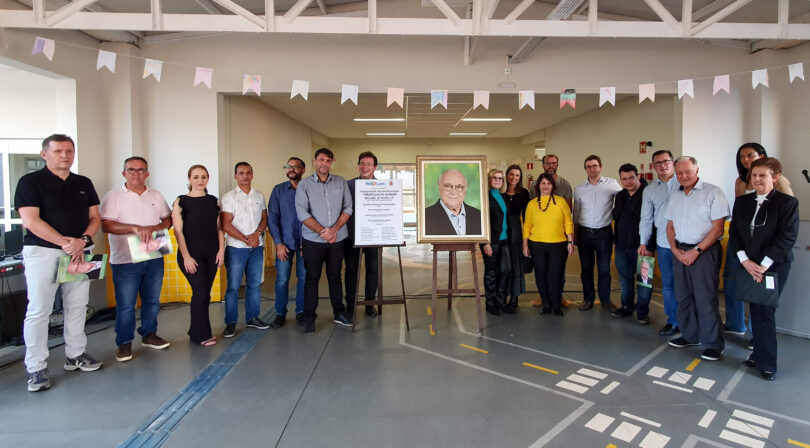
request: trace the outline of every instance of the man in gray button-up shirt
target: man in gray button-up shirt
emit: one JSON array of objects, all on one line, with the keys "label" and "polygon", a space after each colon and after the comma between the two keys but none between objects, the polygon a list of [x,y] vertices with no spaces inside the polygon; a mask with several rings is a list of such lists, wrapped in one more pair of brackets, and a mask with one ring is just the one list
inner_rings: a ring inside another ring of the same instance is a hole
[{"label": "man in gray button-up shirt", "polygon": [[345,179],[329,173],[334,159],[334,154],[327,148],[318,149],[313,160],[315,171],[313,175],[301,180],[296,191],[295,203],[297,216],[302,223],[303,255],[306,271],[304,309],[305,334],[314,334],[316,313],[318,302],[318,288],[322,269],[325,262],[330,295],[334,316],[334,322],[346,326],[353,325],[346,317],[342,296],[341,268],[344,255],[342,242],[348,235],[346,224],[352,213],[352,198]]}]

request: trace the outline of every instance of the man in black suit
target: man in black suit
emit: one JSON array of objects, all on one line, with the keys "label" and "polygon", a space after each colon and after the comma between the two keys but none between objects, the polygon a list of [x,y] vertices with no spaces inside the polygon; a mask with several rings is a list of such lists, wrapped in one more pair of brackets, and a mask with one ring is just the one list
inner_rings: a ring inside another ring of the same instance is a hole
[{"label": "man in black suit", "polygon": [[425,209],[425,235],[481,235],[481,214],[479,209],[472,207],[464,202],[467,189],[467,180],[463,173],[455,169],[448,169],[440,175],[438,185],[440,196],[440,200]]}]

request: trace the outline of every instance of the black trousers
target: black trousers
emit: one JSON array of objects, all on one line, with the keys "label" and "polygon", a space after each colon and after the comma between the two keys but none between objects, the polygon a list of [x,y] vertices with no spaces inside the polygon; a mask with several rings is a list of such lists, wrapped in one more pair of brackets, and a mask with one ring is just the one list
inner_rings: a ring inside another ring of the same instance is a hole
[{"label": "black trousers", "polygon": [[524,257],[522,251],[522,241],[510,243],[510,253],[511,271],[509,275],[509,295],[516,300],[521,294],[526,292],[523,259]]},{"label": "black trousers", "polygon": [[503,300],[507,297],[511,270],[510,243],[506,240],[502,240],[490,244],[492,249],[492,256],[487,256],[483,249],[484,245],[481,245],[481,250],[484,263],[484,281],[485,293],[487,302],[493,302],[499,299]]},{"label": "black trousers", "polygon": [[528,243],[534,266],[536,284],[542,300],[543,307],[558,310],[561,308],[561,303],[565,272],[565,268],[568,255],[567,246],[567,242],[553,243],[549,243],[529,241]]},{"label": "black trousers", "polygon": [[[585,302],[594,303],[597,291],[601,304],[606,305],[610,303],[611,276],[610,271],[610,262],[613,249],[613,234],[610,226],[598,229],[594,229],[578,226],[577,245],[581,266],[581,281],[583,289],[583,298]],[[598,273],[598,290],[594,291],[594,266],[595,262]]]},{"label": "black trousers", "polygon": [[209,315],[210,293],[217,273],[216,258],[216,250],[212,253],[196,253],[193,249],[193,242],[187,241],[190,254],[197,263],[197,270],[193,274],[186,272],[184,265],[184,259],[181,252],[177,251],[177,261],[180,269],[187,279],[192,289],[190,308],[190,326],[188,333],[191,341],[198,344],[207,340],[212,337]]},{"label": "black trousers", "polygon": [[344,250],[345,272],[344,280],[345,286],[345,298],[347,310],[353,310],[357,294],[357,286],[358,260],[361,249],[364,255],[366,272],[365,279],[365,301],[376,300],[378,284],[378,248],[374,247],[362,248],[355,248],[353,238],[346,238],[344,241]]},{"label": "black trousers", "polygon": [[[775,317],[776,307],[749,303],[749,307],[754,343],[754,349],[750,357],[756,364],[757,370],[777,372],[777,347]],[[777,285],[780,296],[786,284],[790,268],[791,262],[785,263],[774,263],[767,272],[774,272],[778,274]],[[749,275],[743,268],[735,275]],[[744,296],[739,298],[745,300]]]},{"label": "black trousers", "polygon": [[[715,243],[701,254],[691,266],[683,265],[673,254],[673,266],[678,322],[682,337],[691,343],[702,343],[705,349],[714,349],[720,351],[724,349],[723,327],[719,311],[719,302],[717,294],[719,283],[719,273],[722,256],[722,249],[719,243]],[[679,245],[679,249],[687,250],[692,247]]]},{"label": "black trousers", "polygon": [[334,314],[342,314],[346,311],[342,300],[343,290],[341,280],[341,266],[344,255],[343,241],[332,243],[319,243],[303,240],[303,257],[306,270],[305,283],[304,312],[304,319],[309,322],[314,321],[317,316],[316,311],[318,304],[319,283],[324,264],[326,264],[326,271],[329,288],[329,294]]}]

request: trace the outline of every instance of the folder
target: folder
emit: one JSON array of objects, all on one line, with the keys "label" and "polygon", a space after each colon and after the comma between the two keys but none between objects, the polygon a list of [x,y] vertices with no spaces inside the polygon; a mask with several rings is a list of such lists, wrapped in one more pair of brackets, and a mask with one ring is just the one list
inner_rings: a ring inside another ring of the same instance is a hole
[{"label": "folder", "polygon": [[735,274],[736,298],[737,300],[751,303],[761,305],[779,307],[778,279],[778,274],[765,272],[762,282],[757,283],[747,271],[741,269]]}]

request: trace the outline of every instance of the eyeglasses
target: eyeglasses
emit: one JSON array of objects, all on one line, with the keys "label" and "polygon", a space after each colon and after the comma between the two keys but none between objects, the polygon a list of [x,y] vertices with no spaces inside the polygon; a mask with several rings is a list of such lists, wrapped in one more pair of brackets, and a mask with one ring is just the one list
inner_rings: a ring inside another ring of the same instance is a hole
[{"label": "eyeglasses", "polygon": [[299,165],[289,164],[287,166],[286,164],[283,168],[287,170],[292,169],[297,171],[298,170],[302,170],[303,168],[303,167]]},{"label": "eyeglasses", "polygon": [[127,173],[132,174],[140,174],[142,175],[146,173],[147,171],[147,169],[143,168],[127,168],[126,171]]},{"label": "eyeglasses", "polygon": [[459,184],[455,185],[449,184],[445,184],[441,186],[446,192],[452,192],[454,189],[457,193],[461,193],[465,191],[466,187],[466,185]]},{"label": "eyeglasses", "polygon": [[373,163],[361,162],[363,163],[359,163],[358,166],[367,167],[372,167],[376,165]]},{"label": "eyeglasses", "polygon": [[656,168],[657,167],[668,165],[672,163],[673,161],[670,159],[666,160],[663,160],[655,162],[653,162],[653,164]]},{"label": "eyeglasses", "polygon": [[503,181],[504,179],[504,177],[500,176],[493,176],[492,179],[496,181]]}]

